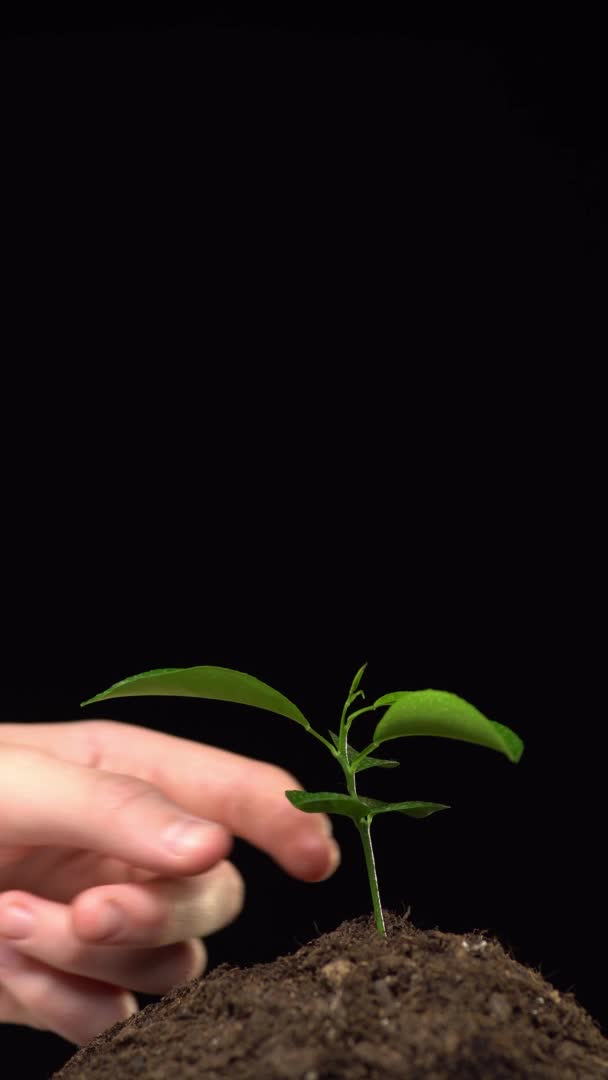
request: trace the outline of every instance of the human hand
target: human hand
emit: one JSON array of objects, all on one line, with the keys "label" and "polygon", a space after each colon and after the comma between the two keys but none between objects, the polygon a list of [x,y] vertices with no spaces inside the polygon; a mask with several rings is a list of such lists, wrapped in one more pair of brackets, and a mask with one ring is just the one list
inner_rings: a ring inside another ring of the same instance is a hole
[{"label": "human hand", "polygon": [[[266,852],[292,876],[311,882],[326,879],[338,865],[339,855],[327,816],[302,814],[285,799],[284,790],[298,786],[291,775],[278,767],[195,742],[116,721],[91,720],[48,724],[0,724],[0,1021],[50,1030],[82,1046],[108,1027],[139,1009],[132,990],[157,996],[205,971],[207,956],[201,939],[235,920],[244,903],[244,884],[238,871],[227,859],[235,834]],[[188,819],[199,824],[191,845],[179,854],[165,844]],[[116,935],[104,938],[102,920],[106,902],[112,900],[121,909]],[[30,914],[32,920],[11,923],[9,910],[15,905]]]}]

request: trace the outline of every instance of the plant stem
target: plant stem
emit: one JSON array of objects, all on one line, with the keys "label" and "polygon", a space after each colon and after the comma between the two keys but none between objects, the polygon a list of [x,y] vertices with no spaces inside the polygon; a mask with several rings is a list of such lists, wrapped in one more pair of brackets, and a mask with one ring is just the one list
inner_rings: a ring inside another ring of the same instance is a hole
[{"label": "plant stem", "polygon": [[305,729],[308,732],[324,744],[330,751],[334,757],[338,757],[338,753],[332,744],[318,732],[309,724]]},{"label": "plant stem", "polygon": [[362,751],[354,758],[350,764],[351,769],[355,770],[361,760],[368,756],[380,743],[373,741]]},{"label": "plant stem", "polygon": [[373,851],[370,832],[371,826],[371,822],[369,818],[362,818],[357,824],[363,845],[368,876],[372,898],[373,906],[377,929],[380,934],[386,935],[386,930],[384,922],[380,898]]},{"label": "plant stem", "polygon": [[347,725],[348,729],[351,726],[353,719],[363,714],[374,710],[378,707],[377,704],[372,704],[372,705],[364,707],[351,713],[348,718]]},{"label": "plant stem", "polygon": [[347,729],[345,721],[346,721],[346,715],[350,702],[350,696],[346,701],[343,708],[340,720],[339,731],[339,752],[345,756],[346,754],[346,747],[347,743],[346,739]]},{"label": "plant stem", "polygon": [[[333,752],[343,769],[349,794],[356,798],[356,771],[348,759],[348,735],[352,721],[357,716],[375,709],[376,705],[369,706],[352,713],[347,717],[348,708],[359,695],[364,696],[362,691],[357,689],[366,666],[366,663],[356,675],[341,714],[339,731],[338,750]],[[356,822],[363,846],[377,929],[381,935],[386,935],[386,931],[380,899],[373,849],[370,835],[372,814]],[[354,761],[359,762],[379,744],[373,742],[358,754]]]}]

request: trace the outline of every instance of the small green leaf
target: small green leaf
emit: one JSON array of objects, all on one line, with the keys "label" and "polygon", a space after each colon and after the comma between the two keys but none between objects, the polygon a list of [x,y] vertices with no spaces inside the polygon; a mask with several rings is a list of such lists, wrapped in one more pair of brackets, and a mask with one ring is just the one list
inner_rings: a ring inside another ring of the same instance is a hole
[{"label": "small green leaf", "polygon": [[[359,762],[354,771],[357,773],[373,767],[388,768],[392,768],[399,767],[400,763],[399,761],[391,759],[383,759],[370,755],[368,755]],[[356,752],[353,752],[352,758],[349,754],[349,760],[352,760],[356,756]]]},{"label": "small green leaf", "polygon": [[[400,765],[399,761],[374,757],[369,755],[363,759],[354,771],[359,772],[372,767],[394,768]],[[347,757],[350,764],[358,756],[359,752],[350,744],[347,745]],[[331,730],[329,733],[336,749],[339,749],[339,736]]]},{"label": "small green leaf", "polygon": [[[357,691],[362,678],[365,671],[367,667],[367,663],[368,662],[364,663],[355,676],[351,685],[349,693],[349,696],[352,696]],[[363,695],[364,697],[363,692],[359,692]]]},{"label": "small green leaf", "polygon": [[294,806],[305,812],[312,813],[321,812],[329,814],[337,814],[349,817],[357,822],[366,817],[372,818],[379,813],[396,811],[415,818],[421,818],[443,809],[450,808],[445,804],[416,801],[389,803],[360,796],[353,796],[337,793],[322,792],[314,793],[298,791],[286,791],[285,795]]},{"label": "small green leaf", "polygon": [[418,691],[405,691],[393,696],[393,701],[377,725],[373,737],[373,742],[380,743],[395,738],[416,735],[440,736],[478,744],[498,751],[504,754],[514,763],[518,762],[523,752],[524,744],[518,735],[506,726],[490,720],[469,703],[453,693],[429,689]]},{"label": "small green leaf", "polygon": [[436,812],[450,808],[449,804],[440,804],[432,802],[418,801],[411,801],[399,803],[387,803],[371,799],[364,800],[369,804],[374,804],[371,808],[371,815],[374,816],[379,813],[388,812],[399,812],[404,814],[413,818],[425,818]]},{"label": "small green leaf", "polygon": [[198,666],[186,668],[167,668],[151,670],[119,681],[106,690],[83,702],[82,706],[112,698],[131,696],[180,696],[213,699],[245,704],[274,712],[294,720],[308,729],[310,724],[298,708],[281,693],[252,676],[232,669],[210,666]]},{"label": "small green leaf", "polygon": [[309,813],[323,812],[330,814],[339,814],[350,817],[357,821],[368,814],[368,809],[359,798],[339,793],[320,792],[316,793],[297,791],[285,791],[286,797],[295,807]]}]

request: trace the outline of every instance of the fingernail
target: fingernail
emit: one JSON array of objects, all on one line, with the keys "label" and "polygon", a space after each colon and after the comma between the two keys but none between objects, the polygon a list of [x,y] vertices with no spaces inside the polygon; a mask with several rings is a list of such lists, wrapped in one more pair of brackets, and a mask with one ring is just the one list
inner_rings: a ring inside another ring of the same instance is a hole
[{"label": "fingernail", "polygon": [[166,830],[164,837],[165,844],[172,853],[183,856],[190,854],[207,843],[211,831],[218,826],[211,822],[202,822],[199,818],[175,823]]},{"label": "fingernail", "polygon": [[109,900],[104,903],[99,912],[94,927],[94,936],[98,939],[105,939],[115,935],[124,926],[125,920],[122,909],[113,901]]},{"label": "fingernail", "polygon": [[20,905],[15,904],[11,904],[0,910],[0,934],[10,938],[19,939],[28,936],[31,931],[33,924],[33,917],[32,912]]}]

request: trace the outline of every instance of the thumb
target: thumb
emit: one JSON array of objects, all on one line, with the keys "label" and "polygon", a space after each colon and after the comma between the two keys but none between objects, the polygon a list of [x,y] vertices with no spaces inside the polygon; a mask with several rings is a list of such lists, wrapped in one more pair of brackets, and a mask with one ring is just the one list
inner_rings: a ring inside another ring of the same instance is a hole
[{"label": "thumb", "polygon": [[201,873],[226,857],[232,846],[232,839],[223,826],[192,817],[152,784],[135,777],[88,767],[61,760],[37,748],[4,744],[0,740],[0,845],[61,846],[94,851],[151,871],[189,875]]}]

